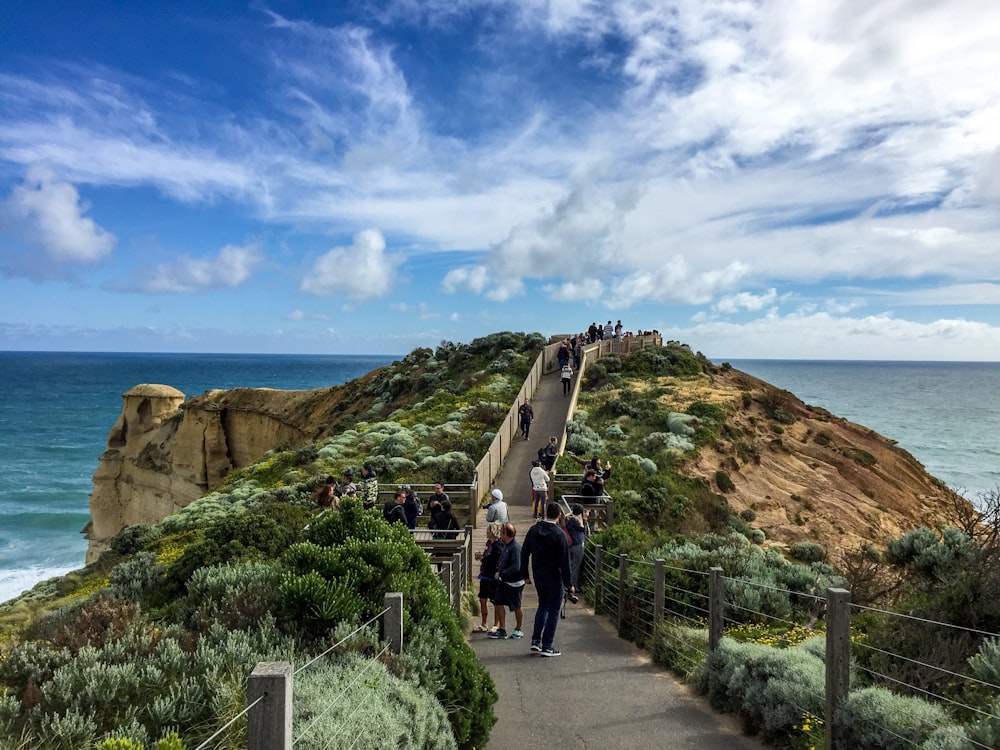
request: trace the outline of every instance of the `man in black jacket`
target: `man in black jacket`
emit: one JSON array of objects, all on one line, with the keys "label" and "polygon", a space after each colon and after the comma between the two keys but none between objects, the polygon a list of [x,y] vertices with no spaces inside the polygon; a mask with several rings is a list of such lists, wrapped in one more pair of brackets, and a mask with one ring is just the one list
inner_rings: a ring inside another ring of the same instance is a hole
[{"label": "man in black jacket", "polygon": [[386,503],[383,508],[383,514],[386,521],[390,523],[401,523],[406,527],[407,521],[404,506],[406,499],[406,493],[404,489],[399,489],[394,496],[394,500]]},{"label": "man in black jacket", "polygon": [[[570,585],[570,574],[566,533],[558,524],[561,514],[560,505],[551,501],[546,507],[546,519],[534,525],[526,534],[521,551],[520,575],[528,583],[534,583],[538,598],[538,607],[534,622],[530,650],[546,656],[558,656],[562,653],[554,646],[553,642],[565,588],[575,591]],[[531,575],[529,575],[529,561],[531,561]]]}]

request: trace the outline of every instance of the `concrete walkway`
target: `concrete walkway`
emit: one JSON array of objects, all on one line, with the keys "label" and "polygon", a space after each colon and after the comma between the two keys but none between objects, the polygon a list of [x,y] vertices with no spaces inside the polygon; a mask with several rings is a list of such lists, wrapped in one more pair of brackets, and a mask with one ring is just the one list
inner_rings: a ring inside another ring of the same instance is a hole
[{"label": "concrete walkway", "polygon": [[[583,604],[568,605],[566,619],[560,620],[554,643],[563,652],[561,657],[546,658],[528,651],[537,601],[533,586],[525,586],[523,601],[525,638],[518,640],[491,640],[476,632],[470,636],[472,645],[497,684],[499,699],[495,707],[498,719],[485,750],[505,750],[540,747],[565,749],[610,750],[641,747],[696,748],[700,750],[761,750],[762,744],[741,734],[735,718],[714,712],[679,680],[653,664],[647,654],[617,636],[612,625]],[[527,441],[515,440],[495,484],[503,490],[520,541],[532,523],[528,473],[538,450],[552,435],[561,436],[571,398],[562,396],[558,372],[544,376],[532,402],[536,418]],[[475,550],[485,546],[485,511],[481,512],[475,535]],[[508,633],[514,629],[514,615],[507,613]]]}]

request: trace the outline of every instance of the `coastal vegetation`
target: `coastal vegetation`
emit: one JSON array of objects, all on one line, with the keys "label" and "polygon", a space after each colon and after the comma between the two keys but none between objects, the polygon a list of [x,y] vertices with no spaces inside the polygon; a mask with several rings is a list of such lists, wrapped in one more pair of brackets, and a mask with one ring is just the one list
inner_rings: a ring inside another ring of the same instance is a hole
[{"label": "coastal vegetation", "polygon": [[[377,511],[364,511],[356,500],[343,499],[340,513],[318,514],[312,498],[324,476],[374,466],[383,482],[470,481],[474,458],[484,452],[544,342],[537,334],[498,333],[463,346],[444,341],[436,350],[421,349],[343,389],[355,396],[330,418],[318,441],[271,452],[259,462],[232,473],[223,485],[155,525],[124,528],[98,562],[69,576],[46,582],[0,609],[0,747],[193,749],[246,707],[246,678],[257,662],[280,660],[302,664],[336,644],[333,654],[296,677],[295,726],[311,727],[296,746],[321,748],[349,737],[354,747],[452,748],[482,746],[494,721],[495,686],[465,640],[465,625],[453,611],[424,554],[404,529],[388,525]],[[346,636],[379,613],[386,592],[404,593],[404,653],[373,658],[380,641],[374,625]],[[245,719],[213,741],[213,748],[245,748]],[[362,681],[342,707],[324,701],[353,682]],[[348,428],[332,428],[360,410]]]},{"label": "coastal vegetation", "polygon": [[[331,653],[296,677],[295,726],[311,728],[295,743],[302,748],[334,746],[348,736],[355,747],[465,748],[483,746],[494,719],[495,688],[465,640],[466,625],[450,606],[425,556],[403,529],[345,499],[340,513],[318,514],[312,499],[324,476],[373,465],[383,483],[468,482],[475,461],[485,451],[545,341],[540,335],[503,332],[471,342],[422,349],[343,388],[343,397],[308,444],[286,446],[230,474],[222,485],[155,525],[124,528],[97,563],[46,584],[0,608],[0,747],[192,750],[246,706],[246,677],[257,661],[283,660],[302,665],[334,646]],[[884,507],[885,529],[904,511],[883,472],[898,453],[888,442],[674,342],[625,357],[608,356],[587,367],[578,409],[567,427],[567,451],[612,459],[615,524],[594,537],[609,553],[671,564],[669,586],[692,593],[679,604],[689,619],[665,624],[649,638],[636,626],[643,614],[627,617],[621,633],[649,648],[655,658],[691,680],[720,709],[741,712],[748,727],[778,745],[805,750],[822,740],[823,616],[819,596],[830,585],[850,588],[854,601],[872,608],[856,621],[855,691],[845,709],[858,728],[852,747],[1000,745],[1000,725],[988,718],[940,708],[919,698],[928,689],[995,716],[1000,712],[996,693],[959,679],[950,685],[918,664],[948,665],[954,673],[971,672],[987,684],[1000,684],[1000,646],[977,633],[1000,631],[1000,497],[988,498],[981,516],[957,498],[947,517],[874,538],[868,526],[840,530],[849,502],[834,503],[834,492]],[[707,631],[698,620],[698,598],[707,594],[704,571],[718,564],[735,580],[728,595],[737,606],[723,646],[706,658]],[[380,611],[385,592],[404,593],[404,652],[384,655],[375,626],[357,628]],[[919,618],[968,627],[966,636],[947,639],[917,627]],[[214,741],[219,748],[245,747],[245,723],[237,722]],[[875,672],[912,686],[905,696],[871,684]],[[630,575],[624,596],[650,588],[648,576]],[[571,456],[562,456],[557,471],[578,472]],[[328,697],[346,691],[352,700],[331,708]],[[879,611],[904,611],[914,619],[891,620]],[[778,485],[775,464],[797,481]],[[904,654],[909,662],[887,662],[881,651]]]}]

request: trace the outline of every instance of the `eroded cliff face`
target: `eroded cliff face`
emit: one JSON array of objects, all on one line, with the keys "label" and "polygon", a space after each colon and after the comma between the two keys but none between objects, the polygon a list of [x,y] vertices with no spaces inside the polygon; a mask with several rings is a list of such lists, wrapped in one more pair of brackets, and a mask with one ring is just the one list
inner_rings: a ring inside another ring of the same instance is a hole
[{"label": "eroded cliff face", "polygon": [[708,379],[679,386],[678,397],[726,404],[732,408],[723,437],[684,465],[685,474],[701,477],[720,492],[718,472],[726,472],[734,487],[723,492],[731,509],[752,519],[748,525],[764,530],[769,542],[787,546],[800,541],[819,542],[833,555],[870,543],[881,548],[890,539],[922,525],[933,528],[954,518],[956,504],[969,504],[928,472],[912,455],[873,430],[834,415],[820,407],[807,405],[790,393],[732,368],[720,368]]},{"label": "eroded cliff face", "polygon": [[219,485],[232,470],[257,462],[267,451],[285,445],[300,445],[314,437],[322,414],[329,410],[331,389],[312,391],[280,391],[268,389],[215,390],[186,401],[185,394],[167,385],[141,384],[123,394],[123,409],[109,435],[107,446],[94,475],[90,502],[91,522],[84,531],[90,542],[86,562],[96,561],[112,537],[129,525],[156,523]]}]

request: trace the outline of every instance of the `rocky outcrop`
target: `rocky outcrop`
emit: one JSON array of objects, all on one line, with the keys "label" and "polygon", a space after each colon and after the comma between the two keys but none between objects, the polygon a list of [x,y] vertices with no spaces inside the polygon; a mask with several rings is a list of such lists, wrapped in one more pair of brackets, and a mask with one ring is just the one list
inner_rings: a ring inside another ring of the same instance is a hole
[{"label": "rocky outcrop", "polygon": [[255,389],[214,390],[186,401],[184,393],[165,385],[142,384],[124,393],[122,412],[110,432],[106,450],[101,456],[94,477],[90,502],[91,522],[84,531],[90,543],[86,562],[95,560],[115,535],[128,525],[156,523],[219,485],[232,470],[257,462],[267,451],[281,446],[302,444],[314,436],[317,414],[324,411],[331,389],[304,392]]},{"label": "rocky outcrop", "polygon": [[725,496],[729,507],[766,533],[769,542],[786,546],[802,541],[818,542],[833,554],[868,544],[880,546],[890,539],[922,525],[934,528],[955,518],[956,504],[969,504],[931,474],[913,456],[879,433],[834,415],[820,407],[805,404],[794,395],[738,370],[717,367],[708,381],[678,385],[677,398],[721,403],[731,408],[721,440],[701,450],[697,458],[684,462],[683,473],[702,478]]}]

